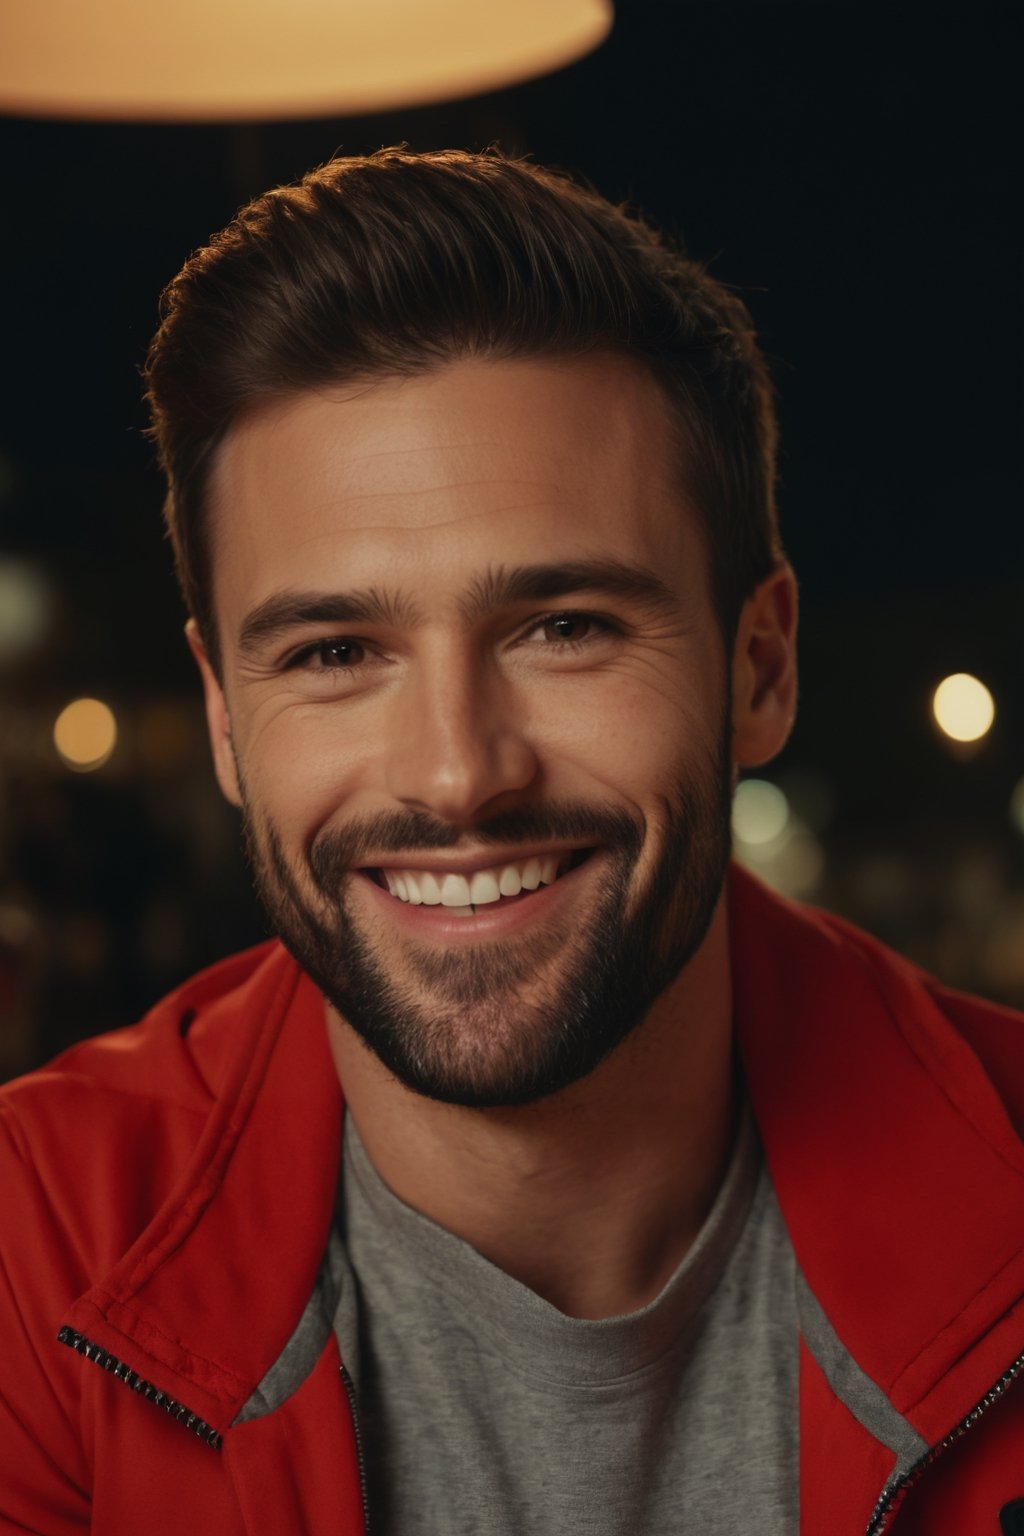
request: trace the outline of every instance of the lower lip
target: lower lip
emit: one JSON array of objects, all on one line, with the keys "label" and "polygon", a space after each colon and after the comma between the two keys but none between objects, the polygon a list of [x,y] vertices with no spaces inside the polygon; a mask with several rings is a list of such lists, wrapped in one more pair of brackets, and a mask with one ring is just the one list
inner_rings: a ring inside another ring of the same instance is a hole
[{"label": "lower lip", "polygon": [[415,905],[393,896],[370,876],[361,873],[362,882],[382,906],[388,919],[399,924],[413,936],[450,943],[467,943],[486,938],[510,935],[539,919],[549,918],[592,861],[593,855],[561,876],[551,886],[541,886],[534,892],[480,906],[472,917],[455,917],[442,905]]}]

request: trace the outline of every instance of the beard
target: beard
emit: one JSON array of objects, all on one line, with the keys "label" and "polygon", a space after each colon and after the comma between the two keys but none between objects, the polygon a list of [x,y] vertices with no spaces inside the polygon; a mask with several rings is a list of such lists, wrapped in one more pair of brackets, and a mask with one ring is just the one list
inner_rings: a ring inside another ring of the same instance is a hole
[{"label": "beard", "polygon": [[722,890],[730,851],[731,779],[727,707],[717,747],[684,770],[662,801],[661,845],[647,878],[636,890],[636,870],[648,830],[644,820],[623,810],[563,801],[519,807],[472,828],[473,846],[584,843],[599,848],[605,870],[583,913],[566,901],[545,927],[505,940],[447,947],[395,940],[383,924],[361,926],[351,911],[350,888],[364,854],[407,853],[414,869],[414,851],[457,848],[466,832],[421,811],[392,812],[322,832],[314,839],[301,872],[290,867],[279,831],[251,804],[241,777],[245,841],[257,891],[274,931],[336,1011],[401,1084],[426,1098],[463,1107],[502,1107],[536,1103],[586,1076],[639,1025],[651,1006],[691,959],[707,933]]}]

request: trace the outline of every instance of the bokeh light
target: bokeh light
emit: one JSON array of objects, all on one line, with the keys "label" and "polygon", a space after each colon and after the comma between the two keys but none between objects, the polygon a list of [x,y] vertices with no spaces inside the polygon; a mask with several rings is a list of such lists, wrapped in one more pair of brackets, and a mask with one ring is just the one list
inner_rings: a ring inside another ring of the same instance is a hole
[{"label": "bokeh light", "polygon": [[757,846],[773,843],[786,832],[790,815],[788,802],[784,792],[771,782],[754,778],[743,780],[738,784],[733,801],[732,824],[734,834],[741,843]]},{"label": "bokeh light", "polygon": [[63,762],[74,771],[85,772],[99,768],[110,758],[117,741],[117,726],[115,716],[108,705],[95,698],[86,697],[74,700],[61,711],[56,720],[53,733],[54,744]]},{"label": "bokeh light", "polygon": [[946,677],[936,688],[932,702],[933,714],[940,729],[951,739],[961,742],[978,741],[991,728],[995,715],[994,699],[987,687],[978,678],[966,673],[958,673]]},{"label": "bokeh light", "polygon": [[[750,777],[739,782],[734,798],[732,822],[734,838],[733,852],[737,860],[780,893],[798,899],[813,899],[823,877],[825,865],[824,851],[813,831],[798,813],[795,802],[777,783]],[[800,778],[797,774],[792,781],[799,786]]]},{"label": "bokeh light", "polygon": [[42,571],[30,562],[13,558],[0,558],[0,662],[13,660],[31,651],[43,640],[50,626],[53,608],[53,599],[50,586]]}]

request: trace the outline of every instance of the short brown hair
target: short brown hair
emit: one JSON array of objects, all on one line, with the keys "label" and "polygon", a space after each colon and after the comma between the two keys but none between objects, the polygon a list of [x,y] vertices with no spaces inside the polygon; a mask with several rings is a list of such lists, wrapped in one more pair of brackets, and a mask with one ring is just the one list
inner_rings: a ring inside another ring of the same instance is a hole
[{"label": "short brown hair", "polygon": [[190,259],[168,286],[144,371],[154,436],[168,484],[166,518],[185,601],[215,659],[219,652],[212,604],[206,494],[215,449],[240,415],[262,402],[353,378],[412,376],[465,356],[571,355],[602,349],[646,360],[671,401],[685,452],[685,482],[708,533],[716,609],[730,639],[744,598],[781,558],[774,499],[776,428],[770,379],[743,302],[649,226],[563,175],[497,151],[416,153],[386,148],[370,156],[337,158],[290,186],[275,188],[252,202]]}]

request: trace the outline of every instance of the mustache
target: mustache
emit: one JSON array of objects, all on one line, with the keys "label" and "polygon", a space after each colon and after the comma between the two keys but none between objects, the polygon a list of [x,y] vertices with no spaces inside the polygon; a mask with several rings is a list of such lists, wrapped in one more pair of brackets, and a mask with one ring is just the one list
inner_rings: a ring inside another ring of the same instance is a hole
[{"label": "mustache", "polygon": [[514,808],[474,826],[469,837],[465,828],[453,825],[424,811],[393,811],[349,823],[346,827],[327,829],[315,838],[309,853],[309,866],[316,884],[326,895],[335,892],[339,878],[352,869],[367,865],[367,855],[457,849],[461,843],[478,845],[524,842],[581,842],[607,845],[636,857],[643,843],[643,824],[621,808],[596,807],[577,802],[555,801],[543,805]]}]

